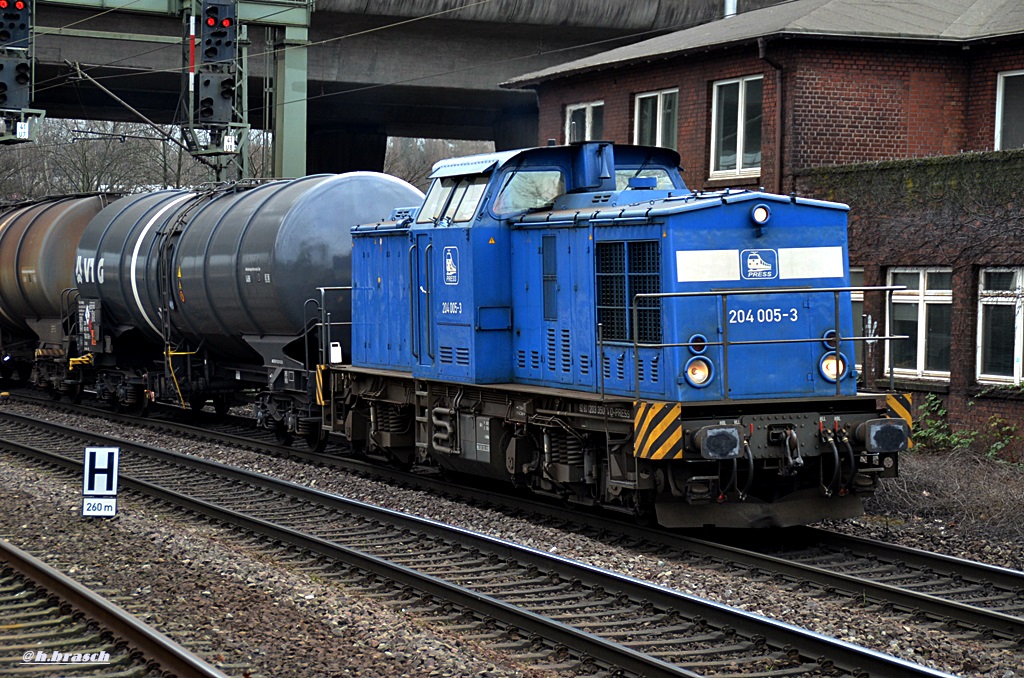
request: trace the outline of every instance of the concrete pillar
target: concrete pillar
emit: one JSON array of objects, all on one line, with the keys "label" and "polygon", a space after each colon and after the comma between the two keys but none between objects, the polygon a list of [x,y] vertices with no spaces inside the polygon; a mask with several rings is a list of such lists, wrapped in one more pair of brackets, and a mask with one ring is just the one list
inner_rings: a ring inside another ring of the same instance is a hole
[{"label": "concrete pillar", "polygon": [[307,56],[308,31],[306,27],[287,26],[276,31],[275,49],[274,124],[274,177],[297,177],[306,175],[307,85]]},{"label": "concrete pillar", "polygon": [[494,126],[494,136],[495,150],[511,150],[541,145],[538,140],[539,130],[537,109],[528,110],[517,110],[507,113],[497,120]]},{"label": "concrete pillar", "polygon": [[338,173],[350,171],[382,171],[384,166],[387,138],[383,130],[374,128],[335,127],[331,126],[314,125],[309,128],[307,140],[308,151],[307,164],[309,173]]}]

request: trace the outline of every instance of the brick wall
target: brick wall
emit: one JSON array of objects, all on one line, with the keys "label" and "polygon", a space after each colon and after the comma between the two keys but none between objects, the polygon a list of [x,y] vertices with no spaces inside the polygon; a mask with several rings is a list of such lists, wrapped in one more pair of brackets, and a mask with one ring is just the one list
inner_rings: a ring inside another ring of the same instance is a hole
[{"label": "brick wall", "polygon": [[891,46],[845,45],[840,48],[827,48],[823,45],[806,45],[792,51],[794,65],[787,97],[791,108],[787,129],[792,130],[789,144],[790,168],[797,171],[805,168],[879,160],[949,154],[964,148],[964,109],[967,69],[958,51],[933,47],[927,50],[895,49]]},{"label": "brick wall", "polygon": [[[678,146],[688,185],[695,189],[758,185],[786,192],[794,190],[793,173],[816,167],[885,160],[953,154],[968,150],[990,150],[993,144],[997,72],[1024,68],[1024,45],[971,47],[905,46],[883,43],[793,40],[767,42],[767,57],[783,67],[782,182],[775,177],[776,111],[779,82],[774,66],[760,57],[756,45],[737,46],[730,49],[605,70],[547,82],[538,87],[540,114],[539,143],[551,138],[564,143],[564,112],[567,105],[598,100],[605,101],[604,138],[622,143],[633,143],[634,94],[673,88],[679,88]],[[762,176],[748,181],[709,182],[712,84],[718,80],[763,73]]]},{"label": "brick wall", "polygon": [[[765,74],[765,100],[773,102],[775,98],[774,70],[758,57],[756,46],[731,51],[727,58],[687,58],[681,70],[679,60],[663,61],[627,69],[615,69],[548,83],[538,89],[540,117],[538,142],[544,144],[549,138],[565,143],[565,110],[568,105],[604,100],[604,139],[622,143],[634,143],[634,95],[677,88],[679,93],[678,116],[678,148],[686,182],[690,188],[697,190],[713,186],[708,181],[710,162],[710,121],[712,85],[715,81],[743,76]],[[770,122],[762,128],[763,139],[775,132]],[[762,157],[762,168],[767,169],[769,160]],[[766,183],[766,175],[763,171],[760,183]],[[758,186],[758,179],[746,182]]]}]

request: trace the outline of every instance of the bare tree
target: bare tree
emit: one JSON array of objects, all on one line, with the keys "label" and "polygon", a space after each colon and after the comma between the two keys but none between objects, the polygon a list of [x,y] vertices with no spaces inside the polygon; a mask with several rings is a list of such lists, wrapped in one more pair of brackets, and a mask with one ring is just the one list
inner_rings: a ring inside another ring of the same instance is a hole
[{"label": "bare tree", "polygon": [[427,188],[432,167],[438,160],[494,151],[493,142],[483,141],[448,140],[398,137],[390,137],[388,141],[384,167],[384,172],[401,178],[423,190]]}]

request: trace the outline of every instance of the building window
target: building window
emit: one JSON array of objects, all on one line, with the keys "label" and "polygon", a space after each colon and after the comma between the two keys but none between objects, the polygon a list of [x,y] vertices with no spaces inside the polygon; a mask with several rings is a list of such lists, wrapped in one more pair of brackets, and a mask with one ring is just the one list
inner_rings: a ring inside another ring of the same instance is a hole
[{"label": "building window", "polygon": [[1018,384],[1022,383],[1022,324],[1021,317],[1024,295],[1024,268],[990,268],[982,270],[979,288],[978,357],[978,381],[986,381]]},{"label": "building window", "polygon": [[593,102],[584,104],[571,105],[566,108],[566,121],[565,138],[568,143],[597,140],[603,139],[603,102]]},{"label": "building window", "polygon": [[892,303],[888,331],[889,335],[907,335],[908,339],[887,341],[887,363],[896,375],[949,379],[952,296],[952,269],[934,268],[896,268],[889,273],[889,285],[906,286],[906,289],[892,292]]},{"label": "building window", "polygon": [[1024,70],[999,73],[997,87],[995,134],[995,149],[999,151],[1024,147]]},{"label": "building window", "polygon": [[603,341],[620,342],[631,342],[635,338],[642,343],[659,343],[661,339],[661,311],[660,300],[648,300],[638,305],[637,324],[634,338],[633,312],[636,294],[660,294],[660,241],[611,241],[596,243],[597,312]]},{"label": "building window", "polygon": [[761,156],[761,144],[763,75],[716,82],[713,89],[712,120],[712,145],[711,174],[713,178],[760,174]]},{"label": "building window", "polygon": [[635,126],[634,133],[635,143],[640,145],[665,147],[673,149],[677,149],[678,111],[678,89],[637,95],[635,99]]}]

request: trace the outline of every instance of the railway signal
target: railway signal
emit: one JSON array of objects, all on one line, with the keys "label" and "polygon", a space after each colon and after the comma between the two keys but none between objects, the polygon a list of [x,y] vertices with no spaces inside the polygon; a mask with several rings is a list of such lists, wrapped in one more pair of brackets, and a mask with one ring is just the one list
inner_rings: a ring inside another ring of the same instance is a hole
[{"label": "railway signal", "polygon": [[201,63],[210,64],[233,63],[235,56],[235,48],[237,32],[236,19],[236,9],[233,1],[215,0],[205,0],[202,4],[202,28]]},{"label": "railway signal", "polygon": [[234,95],[235,81],[233,75],[224,73],[201,73],[200,77],[198,101],[198,119],[201,124],[226,124],[232,122],[233,114]]},{"label": "railway signal", "polygon": [[17,55],[15,56],[0,56],[0,109],[20,110],[28,107],[30,102],[31,82],[31,64],[26,55]]},{"label": "railway signal", "polygon": [[28,49],[31,27],[31,0],[0,0],[0,48],[15,49]]}]

